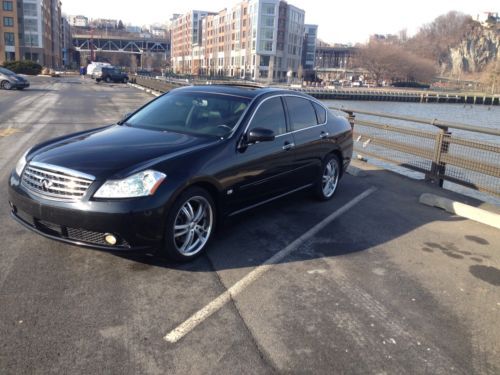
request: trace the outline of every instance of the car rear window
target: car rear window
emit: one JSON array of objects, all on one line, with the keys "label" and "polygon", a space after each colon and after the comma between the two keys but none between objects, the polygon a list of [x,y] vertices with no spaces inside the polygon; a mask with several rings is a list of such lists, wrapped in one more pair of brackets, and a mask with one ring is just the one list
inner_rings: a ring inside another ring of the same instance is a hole
[{"label": "car rear window", "polygon": [[291,122],[292,130],[300,130],[312,126],[317,125],[317,118],[315,110],[310,101],[304,98],[297,97],[293,96],[286,96],[285,99],[287,107]]}]

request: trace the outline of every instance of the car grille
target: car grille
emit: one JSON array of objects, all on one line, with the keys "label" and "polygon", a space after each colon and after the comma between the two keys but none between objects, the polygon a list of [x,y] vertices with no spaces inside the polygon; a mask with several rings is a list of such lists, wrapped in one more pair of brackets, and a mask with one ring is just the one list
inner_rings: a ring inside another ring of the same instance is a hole
[{"label": "car grille", "polygon": [[49,166],[47,167],[32,163],[27,166],[24,171],[22,181],[23,186],[37,194],[50,199],[67,200],[74,200],[82,198],[93,181],[92,176],[87,176],[90,178],[81,177],[79,172],[68,170],[63,172]]}]

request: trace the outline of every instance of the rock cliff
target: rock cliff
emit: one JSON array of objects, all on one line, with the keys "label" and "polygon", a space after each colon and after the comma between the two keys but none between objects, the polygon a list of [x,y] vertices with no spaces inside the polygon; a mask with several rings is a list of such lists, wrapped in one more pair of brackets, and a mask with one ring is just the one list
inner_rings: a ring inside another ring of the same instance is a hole
[{"label": "rock cliff", "polygon": [[470,29],[465,38],[455,47],[450,49],[449,60],[447,68],[455,75],[463,73],[475,73],[482,72],[488,64],[499,58],[500,52],[500,28],[496,27],[492,28],[486,28],[478,24]]}]

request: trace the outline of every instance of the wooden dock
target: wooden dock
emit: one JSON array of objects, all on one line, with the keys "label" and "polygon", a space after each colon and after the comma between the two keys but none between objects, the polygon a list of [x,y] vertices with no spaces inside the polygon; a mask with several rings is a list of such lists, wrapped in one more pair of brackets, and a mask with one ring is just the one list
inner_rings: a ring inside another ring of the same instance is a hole
[{"label": "wooden dock", "polygon": [[354,100],[377,101],[411,102],[424,103],[446,103],[461,104],[500,105],[500,95],[483,94],[473,93],[451,93],[427,91],[394,90],[364,89],[333,89],[303,88],[294,88],[293,90],[306,93],[318,99],[325,100]]}]

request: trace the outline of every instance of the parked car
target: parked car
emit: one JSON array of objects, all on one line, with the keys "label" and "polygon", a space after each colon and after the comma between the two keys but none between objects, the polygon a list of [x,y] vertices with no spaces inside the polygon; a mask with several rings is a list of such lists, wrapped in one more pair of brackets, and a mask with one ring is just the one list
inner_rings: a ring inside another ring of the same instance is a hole
[{"label": "parked car", "polygon": [[129,79],[127,73],[122,72],[119,68],[113,67],[109,67],[105,66],[100,68],[96,68],[92,76],[94,77],[94,74],[97,82],[104,81],[108,83],[114,82],[127,83]]},{"label": "parked car", "polygon": [[21,90],[30,86],[30,82],[23,77],[15,73],[8,69],[0,67],[0,88],[7,90],[10,90],[14,88]]},{"label": "parked car", "polygon": [[46,237],[72,244],[107,250],[123,250],[159,251],[178,261],[190,260],[204,250],[221,218],[242,213],[255,207],[301,190],[311,189],[320,200],[331,199],[351,159],[353,143],[351,127],[345,118],[334,116],[322,103],[307,95],[287,90],[267,88],[246,88],[210,85],[179,88],[157,98],[116,124],[60,137],[40,144],[27,151],[17,163],[9,180],[9,199],[13,217],[26,227]]}]

